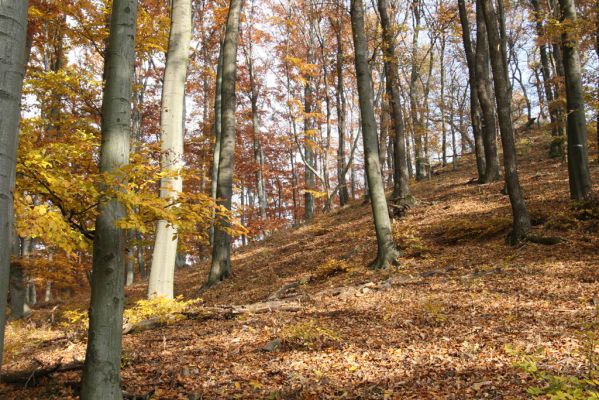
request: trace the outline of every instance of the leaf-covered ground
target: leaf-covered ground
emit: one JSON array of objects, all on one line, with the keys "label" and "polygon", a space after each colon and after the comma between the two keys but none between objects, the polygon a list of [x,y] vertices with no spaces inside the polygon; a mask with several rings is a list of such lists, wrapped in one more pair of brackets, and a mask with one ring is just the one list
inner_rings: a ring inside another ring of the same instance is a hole
[{"label": "leaf-covered ground", "polygon": [[[519,139],[521,179],[537,235],[561,237],[562,242],[552,246],[529,243],[514,248],[504,243],[510,224],[509,198],[501,193],[503,182],[484,185],[469,184],[474,175],[472,160],[463,160],[455,171],[450,165],[429,181],[413,185],[418,203],[404,219],[394,221],[394,234],[404,252],[397,267],[377,272],[367,268],[376,251],[369,206],[357,202],[319,218],[313,224],[274,233],[267,241],[250,245],[234,253],[234,278],[201,293],[208,267],[207,263],[177,273],[176,291],[187,299],[202,297],[204,306],[248,304],[266,300],[273,295],[301,304],[297,311],[278,311],[205,319],[190,319],[124,336],[123,388],[129,395],[149,395],[156,399],[222,399],[226,398],[289,399],[351,398],[374,399],[526,399],[526,389],[539,383],[514,365],[523,358],[508,348],[527,354],[543,348],[537,367],[552,375],[585,377],[599,352],[592,335],[597,333],[596,311],[599,300],[599,219],[592,209],[576,211],[569,200],[566,161],[546,158],[548,137],[532,134]],[[50,308],[35,311],[30,320],[9,326],[7,342],[8,353],[5,371],[17,371],[84,357],[85,339],[59,327],[60,311],[85,305],[67,303],[52,312]],[[73,371],[21,384],[0,386],[0,397],[24,399],[75,398],[80,371]],[[129,305],[142,298],[146,290],[144,282],[127,289]],[[592,165],[595,192],[599,192],[599,167]]]}]

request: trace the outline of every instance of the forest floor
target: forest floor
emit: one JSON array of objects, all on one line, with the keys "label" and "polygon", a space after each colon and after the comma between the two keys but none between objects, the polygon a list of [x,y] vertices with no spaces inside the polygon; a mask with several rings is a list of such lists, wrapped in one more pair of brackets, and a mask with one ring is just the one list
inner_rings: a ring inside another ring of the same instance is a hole
[{"label": "forest floor", "polygon": [[[278,298],[270,304],[287,304],[293,307],[218,315],[213,318],[190,318],[124,336],[122,382],[125,393],[155,399],[312,399],[329,398],[376,399],[525,399],[529,388],[545,385],[544,380],[564,378],[563,385],[584,385],[569,377],[586,378],[596,367],[595,360],[599,355],[599,216],[591,210],[576,210],[569,199],[566,161],[546,157],[549,137],[534,131],[518,138],[521,181],[537,235],[561,237],[561,243],[552,246],[530,243],[511,248],[504,242],[511,223],[509,198],[501,193],[503,182],[481,185],[468,183],[475,175],[472,159],[463,159],[455,169],[448,165],[429,181],[412,184],[417,203],[405,218],[394,221],[394,236],[404,252],[397,267],[375,272],[367,267],[377,252],[369,205],[358,202],[318,217],[314,223],[273,233],[267,240],[234,251],[234,277],[206,291],[199,291],[209,271],[207,263],[177,272],[176,291],[186,299],[201,297],[203,307],[245,305]],[[86,305],[63,302],[50,318],[50,307],[35,310],[29,320],[9,325],[5,371],[25,370],[84,358],[85,336],[66,333],[60,324],[60,311]],[[26,399],[75,398],[80,370],[31,379],[26,383],[0,385],[0,397]],[[127,289],[128,305],[143,297],[147,286],[143,281]],[[592,167],[595,194],[599,192],[599,168],[595,162]],[[529,373],[516,365],[529,363]],[[539,372],[531,374],[533,361]]]}]

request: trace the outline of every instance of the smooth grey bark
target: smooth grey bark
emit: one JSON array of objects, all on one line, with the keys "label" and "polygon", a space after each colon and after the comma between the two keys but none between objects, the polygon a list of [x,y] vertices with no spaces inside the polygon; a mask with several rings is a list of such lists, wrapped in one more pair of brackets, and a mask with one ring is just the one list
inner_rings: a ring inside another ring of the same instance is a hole
[{"label": "smooth grey bark", "polygon": [[444,62],[446,42],[445,36],[445,32],[443,31],[441,32],[440,57],[440,104],[441,118],[442,144],[442,165],[445,166],[447,165],[447,144],[446,119],[445,89],[445,67]]},{"label": "smooth grey bark", "polygon": [[499,165],[497,153],[497,144],[496,140],[497,130],[495,114],[495,102],[493,101],[489,67],[489,51],[486,22],[482,11],[481,0],[477,0],[476,12],[477,30],[477,39],[475,57],[476,86],[482,114],[481,123],[485,157],[485,178],[482,183],[493,182],[499,180]]},{"label": "smooth grey bark", "polygon": [[416,180],[421,180],[426,178],[427,174],[426,172],[427,162],[423,154],[422,134],[424,130],[421,121],[418,117],[417,92],[417,84],[419,77],[418,63],[417,59],[418,41],[420,29],[421,13],[422,14],[420,0],[412,0],[413,27],[414,29],[412,40],[411,67],[409,90],[410,107],[410,111],[412,122],[412,132],[414,141],[415,171]]},{"label": "smooth grey bark", "polygon": [[582,200],[591,192],[592,186],[588,162],[587,135],[584,98],[581,76],[581,68],[578,47],[579,38],[575,31],[577,24],[577,18],[574,0],[559,0],[563,30],[561,35],[566,88],[567,116],[567,134],[568,164],[570,196],[573,200]]},{"label": "smooth grey bark", "polygon": [[[233,178],[236,132],[236,120],[235,116],[236,100],[236,66],[239,26],[243,0],[231,0],[223,44],[223,62],[221,94],[222,98],[221,115],[221,143],[218,172],[216,196],[219,204],[231,212],[232,206]],[[228,229],[231,223],[225,219],[221,219],[215,229],[210,273],[206,285],[210,286],[230,276],[231,272],[231,235]]]},{"label": "smooth grey bark", "polygon": [[262,143],[260,139],[259,122],[259,115],[258,104],[259,90],[256,81],[253,57],[253,48],[251,32],[251,27],[249,27],[249,40],[248,45],[249,49],[248,60],[248,67],[250,86],[250,97],[252,120],[253,146],[254,158],[257,168],[255,173],[256,183],[256,191],[258,199],[259,213],[261,219],[265,221],[267,217],[267,199],[264,178],[264,156],[262,148]]},{"label": "smooth grey bark", "polygon": [[127,259],[125,277],[125,286],[129,286],[134,283],[135,273],[134,274],[135,257],[133,252],[133,248],[135,235],[135,230],[128,230],[127,235]]},{"label": "smooth grey bark", "polygon": [[529,214],[525,203],[520,184],[517,169],[516,151],[513,125],[511,111],[511,90],[509,86],[507,71],[507,60],[500,40],[496,14],[491,0],[479,0],[486,25],[489,51],[491,63],[497,108],[497,113],[503,149],[505,180],[512,210],[513,220],[512,231],[509,237],[510,244],[515,244],[526,238],[531,226]]},{"label": "smooth grey bark", "polygon": [[341,26],[336,26],[336,33],[337,48],[336,57],[337,84],[336,91],[336,105],[338,121],[337,123],[338,135],[337,166],[337,171],[339,190],[339,196],[340,206],[343,207],[349,200],[349,196],[346,177],[347,169],[345,166],[345,130],[347,107],[344,93],[343,70],[343,59],[344,55],[343,50],[343,42]]},{"label": "smooth grey bark", "polygon": [[355,53],[355,65],[358,89],[365,163],[368,188],[373,215],[378,247],[377,257],[373,264],[373,268],[384,268],[395,261],[400,254],[394,243],[391,224],[384,189],[384,184],[380,169],[377,145],[377,131],[373,103],[372,79],[368,63],[368,47],[366,39],[364,24],[364,8],[362,0],[351,0],[351,22]]},{"label": "smooth grey bark", "polygon": [[19,124],[20,120],[21,91],[25,70],[27,30],[27,18],[28,0],[0,0],[0,66],[0,234],[0,368],[2,362],[10,268],[11,238],[14,227],[11,223],[13,212],[13,194]]},{"label": "smooth grey bark", "polygon": [[[474,147],[478,176],[478,181],[482,183],[486,181],[486,162],[482,134],[481,108],[477,91],[477,81],[474,50],[472,43],[470,26],[466,7],[465,0],[458,0],[459,16],[462,29],[462,35],[463,43],[468,69],[470,96],[470,113],[474,142]],[[466,132],[462,132],[466,138]]]},{"label": "smooth grey bark", "polygon": [[[168,50],[167,54],[161,103],[161,171],[169,174],[161,179],[160,188],[160,197],[175,205],[183,187],[182,178],[180,174],[184,166],[183,153],[184,149],[185,101],[185,87],[189,57],[189,46],[191,41],[192,27],[191,15],[192,11],[191,0],[172,0],[171,21]],[[156,235],[148,288],[148,298],[161,297],[170,299],[174,298],[174,274],[177,255],[178,237],[177,227],[164,220],[158,220],[156,227]]]},{"label": "smooth grey bark", "polygon": [[[315,207],[314,193],[315,189],[315,172],[314,174],[315,157],[313,149],[312,149],[316,130],[313,116],[312,116],[314,104],[311,74],[309,73],[305,76],[304,95],[304,158],[305,167],[304,178],[305,182],[304,203],[305,210],[304,215],[305,221],[309,222],[314,219]],[[313,63],[313,50],[315,42],[315,29],[313,21],[309,22],[309,41],[307,49],[307,57],[306,61],[309,65]]]},{"label": "smooth grey bark", "polygon": [[[14,230],[11,246],[11,252],[16,262],[11,263],[10,272],[10,281],[9,286],[11,316],[11,320],[22,319],[31,312],[26,302],[27,294],[26,277],[22,265],[17,261],[29,258],[30,244],[31,239],[19,238]],[[13,224],[15,222],[13,218]]]},{"label": "smooth grey bark", "polygon": [[405,140],[405,130],[401,107],[401,97],[399,89],[399,80],[397,64],[396,46],[395,39],[388,12],[388,4],[387,0],[378,0],[378,8],[381,21],[383,40],[384,68],[386,79],[386,91],[388,96],[393,123],[393,149],[394,181],[393,200],[412,202],[409,184],[409,176],[407,162]]},{"label": "smooth grey bark", "polygon": [[[111,196],[107,196],[100,205],[95,230],[93,252],[93,265],[91,277],[91,294],[87,351],[82,377],[81,398],[85,400],[105,400],[122,399],[120,377],[124,296],[124,273],[126,258],[126,231],[116,227],[115,223],[126,215],[126,208]],[[130,152],[132,87],[134,79],[135,42],[137,5],[137,0],[113,0],[108,43],[106,50],[104,72],[105,82],[102,107],[102,141],[100,153],[100,171],[104,173],[114,173],[127,164]]]},{"label": "smooth grey bark", "polygon": [[[211,197],[215,202],[217,199],[218,169],[219,167],[220,158],[222,123],[222,75],[224,51],[223,53],[224,42],[222,42],[220,46],[217,67],[215,91],[215,96],[214,107],[215,113],[213,129],[214,139],[213,155],[211,173]],[[213,222],[210,228],[209,238],[212,245],[214,244],[214,237],[215,227]],[[215,209],[211,212],[213,221],[215,217]]]}]

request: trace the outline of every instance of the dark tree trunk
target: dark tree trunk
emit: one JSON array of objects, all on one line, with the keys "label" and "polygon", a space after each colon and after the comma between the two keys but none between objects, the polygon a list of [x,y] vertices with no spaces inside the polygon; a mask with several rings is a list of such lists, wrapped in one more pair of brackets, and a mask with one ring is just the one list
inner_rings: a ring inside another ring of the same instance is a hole
[{"label": "dark tree trunk", "polygon": [[581,68],[578,47],[579,38],[573,29],[577,24],[576,8],[573,0],[559,0],[561,12],[561,22],[564,27],[562,34],[563,60],[565,76],[567,107],[567,120],[568,164],[570,191],[570,197],[575,200],[582,200],[591,192],[592,186],[588,162],[587,135],[586,120],[584,106],[584,95],[581,78]]},{"label": "dark tree trunk", "polygon": [[[126,231],[116,227],[116,222],[126,216],[126,208],[114,198],[108,198],[106,202],[100,204],[94,238],[88,340],[85,363],[82,378],[81,399],[86,400],[121,399],[120,377],[124,296],[124,273],[126,258]],[[102,142],[100,158],[100,172],[113,173],[128,163],[130,142],[132,89],[134,77],[135,44],[137,0],[113,0],[110,31],[105,58],[105,84],[102,108]]]},{"label": "dark tree trunk", "polygon": [[465,0],[458,0],[459,13],[462,30],[462,35],[469,75],[470,87],[470,111],[473,135],[474,139],[474,146],[478,176],[481,183],[486,181],[485,174],[486,163],[483,143],[481,121],[481,113],[480,104],[477,91],[477,82],[474,50],[472,44],[470,29],[466,7]]},{"label": "dark tree trunk", "polygon": [[368,61],[368,49],[364,26],[364,8],[362,0],[352,0],[351,7],[351,18],[352,30],[355,52],[355,64],[357,79],[366,169],[367,180],[373,215],[378,247],[377,258],[374,264],[374,268],[383,268],[395,261],[399,253],[394,244],[391,226],[380,168],[377,145],[377,136],[376,121],[374,113],[372,83]]},{"label": "dark tree trunk", "polygon": [[482,12],[481,0],[477,0],[476,16],[477,24],[477,39],[475,61],[477,91],[482,113],[482,132],[484,147],[486,167],[484,183],[493,182],[499,180],[499,165],[497,153],[496,134],[497,129],[494,109],[495,105],[492,96],[492,90],[490,78],[489,63],[489,49],[487,35],[487,29],[484,16]]},{"label": "dark tree trunk", "polygon": [[393,200],[407,201],[411,202],[411,194],[409,184],[409,178],[406,153],[404,124],[401,107],[401,98],[399,90],[399,79],[396,61],[397,60],[395,38],[391,26],[388,10],[387,0],[378,0],[378,8],[381,20],[383,35],[384,66],[386,79],[386,90],[390,105],[390,111],[392,116],[393,134],[393,149],[394,181]]},{"label": "dark tree trunk", "polygon": [[[242,0],[232,0],[230,5],[223,45],[223,62],[221,95],[222,99],[221,116],[221,143],[218,172],[217,187],[217,198],[220,204],[230,211],[232,207],[233,177],[236,133],[236,120],[235,116],[236,100],[236,62],[239,27],[242,4]],[[231,272],[231,235],[229,231],[229,221],[222,219],[219,223],[220,227],[215,227],[211,268],[206,286],[210,286],[230,276]]]},{"label": "dark tree trunk", "polygon": [[526,237],[531,226],[530,219],[518,178],[514,132],[511,113],[511,90],[509,86],[507,71],[507,62],[504,49],[502,51],[496,14],[491,0],[480,0],[487,29],[488,44],[493,76],[498,119],[503,149],[505,179],[511,205],[513,217],[513,227],[510,236],[510,243],[515,244]]},{"label": "dark tree trunk", "polygon": [[345,130],[346,106],[346,100],[344,94],[343,71],[343,43],[341,27],[339,25],[336,30],[337,48],[336,60],[337,80],[336,105],[338,118],[338,139],[337,164],[337,170],[339,190],[339,196],[340,206],[346,205],[349,200],[349,196],[346,178],[345,157]]}]

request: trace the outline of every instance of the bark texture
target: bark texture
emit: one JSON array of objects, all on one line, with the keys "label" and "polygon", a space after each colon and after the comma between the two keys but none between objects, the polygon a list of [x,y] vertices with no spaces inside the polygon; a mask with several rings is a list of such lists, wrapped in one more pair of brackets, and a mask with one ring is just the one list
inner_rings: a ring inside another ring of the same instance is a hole
[{"label": "bark texture", "polygon": [[13,212],[13,193],[20,111],[22,84],[25,70],[28,0],[0,0],[0,367],[2,362],[4,339],[4,332],[9,279],[11,246],[10,245],[13,227],[11,223]]},{"label": "bark texture", "polygon": [[377,258],[373,266],[377,268],[383,268],[395,261],[399,253],[394,244],[391,225],[385,196],[383,179],[380,170],[380,164],[378,154],[376,121],[374,111],[372,81],[368,64],[368,50],[364,25],[364,6],[362,0],[352,0],[351,7],[351,16],[352,32],[355,50],[355,64],[357,79],[365,160],[367,180],[373,215],[378,247]]},{"label": "bark texture", "polygon": [[[231,0],[227,21],[226,31],[223,44],[223,62],[221,95],[222,99],[221,118],[221,141],[216,196],[220,204],[228,210],[232,209],[233,171],[236,131],[235,109],[236,105],[236,93],[235,89],[236,79],[236,64],[239,27],[242,5],[242,0]],[[221,220],[215,228],[214,237],[211,268],[207,283],[208,287],[228,277],[231,273],[231,236],[228,231],[229,223],[225,220]]]},{"label": "bark texture", "polygon": [[[124,280],[126,231],[115,226],[115,222],[125,216],[126,210],[116,199],[108,197],[100,204],[94,239],[88,340],[85,363],[82,379],[81,398],[85,400],[104,400],[121,399],[120,375],[122,340],[122,317],[124,302]],[[132,87],[134,76],[135,42],[137,6],[137,0],[113,0],[110,24],[110,32],[105,57],[105,83],[102,108],[102,139],[100,159],[100,172],[113,173],[128,163],[130,139]]]},{"label": "bark texture", "polygon": [[[191,0],[172,0],[172,6],[168,53],[167,54],[161,105],[161,170],[168,175],[162,178],[160,194],[161,198],[168,199],[170,203],[176,203],[183,186],[180,174],[184,164],[183,158],[185,85],[186,79],[192,28],[191,17]],[[153,253],[148,290],[148,297],[163,297],[171,299],[174,297],[174,275],[178,241],[177,232],[177,227],[164,220],[159,220],[157,224],[155,244]]]},{"label": "bark texture", "polygon": [[574,0],[559,0],[563,29],[562,36],[563,62],[565,75],[567,112],[567,134],[568,166],[570,190],[570,197],[574,200],[582,200],[590,193],[592,186],[588,162],[587,133],[582,83],[581,78],[581,67],[578,46],[579,37],[576,33],[577,18]]},{"label": "bark texture", "polygon": [[507,61],[500,37],[496,14],[491,0],[480,0],[487,30],[487,34],[491,64],[492,68],[498,119],[503,149],[505,180],[511,204],[513,219],[512,231],[509,238],[511,243],[515,244],[524,239],[531,227],[530,217],[525,203],[520,184],[517,169],[516,152],[513,125],[511,111],[511,89],[508,82]]}]

